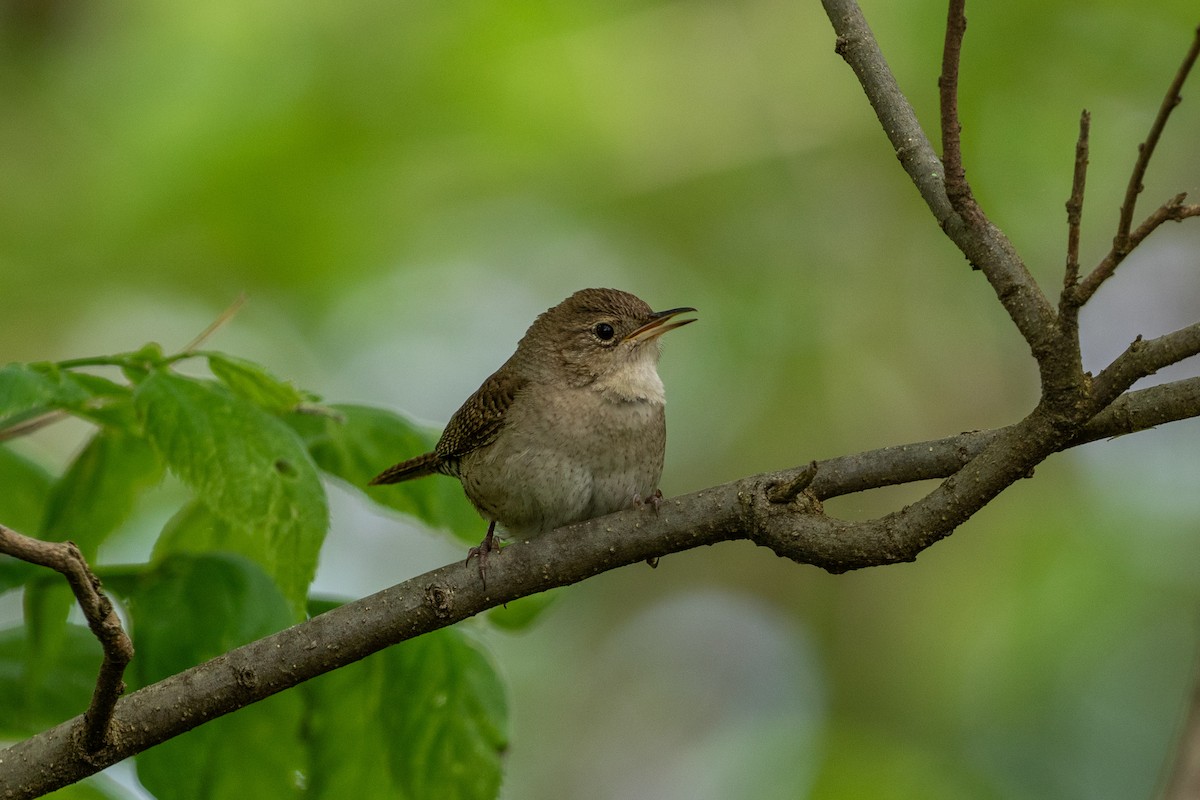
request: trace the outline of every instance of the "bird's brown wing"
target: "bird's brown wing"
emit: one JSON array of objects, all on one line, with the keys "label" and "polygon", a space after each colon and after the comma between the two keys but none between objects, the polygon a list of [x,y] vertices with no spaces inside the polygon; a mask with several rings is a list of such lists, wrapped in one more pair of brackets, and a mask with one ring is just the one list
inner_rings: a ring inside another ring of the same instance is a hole
[{"label": "bird's brown wing", "polygon": [[472,451],[491,443],[505,424],[507,412],[518,392],[527,384],[526,380],[515,375],[509,370],[501,369],[490,376],[451,418],[436,447],[435,453],[446,461],[455,462]]},{"label": "bird's brown wing", "polygon": [[493,441],[504,424],[506,412],[516,394],[528,382],[514,376],[508,371],[501,370],[489,377],[451,418],[434,451],[413,458],[390,467],[371,480],[371,485],[396,483],[433,474],[458,475],[458,461],[466,454]]}]

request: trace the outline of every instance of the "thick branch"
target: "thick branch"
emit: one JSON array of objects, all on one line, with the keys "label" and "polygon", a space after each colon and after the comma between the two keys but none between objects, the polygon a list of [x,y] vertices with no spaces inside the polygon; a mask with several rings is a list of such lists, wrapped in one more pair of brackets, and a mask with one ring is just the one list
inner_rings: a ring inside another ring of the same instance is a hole
[{"label": "thick branch", "polygon": [[[815,476],[809,480],[808,490],[821,500],[886,486],[948,477],[981,453],[988,444],[1011,431],[1013,426],[994,430],[969,432],[941,439],[884,448],[818,462]],[[1062,450],[1101,440],[1149,429],[1170,422],[1200,416],[1200,376],[1126,393],[1093,419]],[[807,466],[765,476],[766,481],[782,483],[811,468]]]},{"label": "thick branch", "polygon": [[[1063,330],[1057,314],[1005,237],[974,203],[963,173],[957,109],[958,65],[965,23],[961,0],[952,0],[940,86],[948,177],[901,92],[856,4],[851,0],[822,0],[838,35],[837,49],[856,72],[902,164],[948,236],[984,274],[1039,362],[1044,399],[1026,419],[1006,428],[835,459],[777,473],[758,475],[664,502],[657,511],[629,511],[557,530],[535,541],[514,544],[492,560],[486,587],[475,572],[456,562],[252,643],[116,701],[108,737],[99,736],[100,750],[79,747],[80,732],[97,730],[92,712],[0,752],[0,797],[29,797],[69,783],[203,723],[394,644],[457,622],[510,600],[586,579],[603,571],[726,540],[748,539],[791,559],[836,572],[915,559],[921,551],[949,533],[1050,454],[1078,444],[1200,414],[1200,378],[1120,395],[1138,378],[1200,350],[1200,324],[1145,343],[1139,339],[1098,376],[1090,394],[1079,363],[1077,338]],[[878,519],[852,523],[824,515],[822,499],[872,488],[925,479],[943,479],[924,499]],[[1193,215],[1179,197],[1125,238],[1134,246],[1166,219]],[[1081,206],[1083,179],[1076,174]]]},{"label": "thick branch", "polygon": [[[659,510],[628,511],[561,529],[536,540],[507,547],[491,561],[486,589],[475,572],[458,561],[240,648],[122,698],[115,706],[111,734],[101,750],[87,755],[77,746],[77,731],[87,723],[81,716],[0,752],[0,798],[30,797],[66,785],[201,724],[392,645],[456,622],[515,599],[582,580],[611,569],[726,540],[749,539],[800,562],[837,570],[913,559],[929,542],[924,531],[875,522],[862,526],[822,516],[817,499],[911,481],[960,475],[963,465],[983,461],[978,456],[1026,423],[1007,428],[880,450],[817,463],[808,488],[793,502],[772,502],[777,489],[814,467],[754,476],[663,502]],[[1066,447],[1143,429],[1177,419],[1200,416],[1200,377],[1129,393],[1092,420]]]},{"label": "thick branch", "polygon": [[835,49],[854,71],[901,164],[942,227],[946,229],[956,215],[945,190],[945,170],[921,127],[907,98],[900,89],[890,68],[856,2],[852,0],[822,0],[837,36]]},{"label": "thick branch", "polygon": [[1140,379],[1153,374],[1164,367],[1200,353],[1200,322],[1187,327],[1151,340],[1146,340],[1139,337],[1094,379],[1091,401],[1093,409],[1101,409]]},{"label": "thick branch", "polygon": [[103,658],[89,707],[81,719],[80,738],[86,753],[94,753],[104,746],[116,702],[125,689],[123,673],[133,654],[132,644],[110,602],[101,590],[101,585],[74,542],[48,542],[25,536],[0,524],[0,552],[59,572],[66,578],[90,627],[103,648]]}]

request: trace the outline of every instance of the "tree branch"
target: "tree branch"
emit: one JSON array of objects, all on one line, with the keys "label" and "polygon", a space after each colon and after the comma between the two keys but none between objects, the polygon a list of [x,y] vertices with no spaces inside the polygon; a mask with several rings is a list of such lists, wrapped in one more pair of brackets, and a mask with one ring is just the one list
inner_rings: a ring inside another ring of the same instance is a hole
[{"label": "tree branch", "polygon": [[[817,499],[822,500],[886,486],[949,477],[982,452],[984,448],[998,437],[1010,432],[1014,426],[994,430],[969,432],[941,439],[883,448],[854,455],[835,458],[815,463],[816,475],[809,482],[809,490]],[[1064,450],[1100,440],[1129,434],[1200,415],[1200,376],[1126,393],[1083,427],[1077,435],[1060,449]],[[768,483],[785,483],[798,474],[809,471],[812,467],[806,466],[764,476]]]},{"label": "tree branch", "polygon": [[[511,600],[582,580],[611,569],[726,540],[748,539],[794,561],[836,572],[913,560],[1053,453],[1097,439],[1134,432],[1177,419],[1200,416],[1200,377],[1130,392],[1135,380],[1200,351],[1200,323],[1150,341],[1138,339],[1092,381],[1081,370],[1077,330],[1048,301],[1003,233],[990,223],[972,196],[963,169],[957,103],[958,70],[965,24],[962,0],[951,0],[939,88],[947,175],[898,86],[854,0],[822,0],[838,35],[837,50],[855,71],[902,164],[947,235],[983,274],[1037,359],[1042,381],[1042,400],[1025,419],[1005,428],[879,450],[750,477],[663,502],[656,510],[629,511],[562,528],[532,542],[514,543],[491,562],[487,586],[459,561],[334,610],[137,691],[111,705],[111,723],[99,728],[94,710],[0,752],[0,797],[29,797],[72,782],[196,726],[394,644],[449,625]],[[822,500],[873,488],[926,479],[942,480],[926,497],[879,519],[850,522],[825,515]],[[1078,233],[1087,156],[1087,119],[1085,114],[1076,151],[1076,171],[1069,211],[1067,287],[1078,278]],[[1114,245],[1115,264],[1164,221],[1199,215],[1178,196],[1131,233],[1122,213],[1123,244]],[[1138,186],[1170,110],[1165,101],[1133,173]],[[1071,296],[1072,314],[1108,275],[1097,267]],[[1200,45],[1194,44],[1167,98],[1175,98]],[[1137,190],[1125,195],[1130,219]],[[85,583],[99,594],[89,571]]]},{"label": "tree branch", "polygon": [[[87,753],[78,746],[78,731],[88,724],[84,715],[0,751],[0,798],[27,798],[66,785],[195,727],[391,645],[455,623],[515,599],[576,582],[615,568],[722,541],[749,539],[791,559],[834,571],[911,560],[929,543],[921,530],[860,526],[822,515],[819,499],[895,484],[954,475],[994,444],[1021,427],[1008,428],[871,451],[774,473],[765,473],[664,501],[658,510],[627,511],[563,528],[532,541],[511,544],[491,561],[486,588],[475,571],[457,561],[254,642],[130,694],[116,702],[110,736],[98,751]],[[1128,393],[1098,416],[1063,448],[1152,427],[1169,421],[1200,416],[1200,377]],[[778,488],[807,474],[812,483],[793,500],[779,503]]]},{"label": "tree branch", "polygon": [[0,442],[31,434],[49,425],[62,420],[69,415],[63,411],[56,410],[39,414],[30,418],[21,420],[6,427],[0,428]]},{"label": "tree branch", "polygon": [[1093,383],[1091,407],[1096,410],[1103,408],[1138,380],[1152,374],[1169,365],[1200,353],[1200,322],[1152,340],[1145,340],[1139,336],[1130,346],[1096,377]]},{"label": "tree branch", "polygon": [[962,43],[967,25],[964,0],[952,0],[949,5],[943,53],[942,70],[938,80],[942,137],[942,152],[946,170],[946,190],[952,206],[974,227],[986,221],[985,215],[977,203],[966,179],[961,150],[961,123],[958,113],[958,80]]},{"label": "tree branch", "polygon": [[901,90],[858,5],[852,0],[821,0],[837,35],[835,50],[854,71],[901,164],[942,228],[955,224],[952,220],[956,215],[945,189],[945,170],[919,123],[909,101]]},{"label": "tree branch", "polygon": [[1131,174],[1120,213],[1117,233],[1114,239],[1114,250],[1124,256],[1135,246],[1129,236],[1138,198],[1144,188],[1143,181],[1151,158],[1171,113],[1182,100],[1181,89],[1200,53],[1200,26],[1195,31],[1193,41],[1160,106],[1146,139],[1138,148],[1138,156]]},{"label": "tree branch", "polygon": [[[1054,310],[1006,236],[981,213],[961,214],[948,193],[946,170],[937,158],[906,97],[902,93],[857,3],[852,0],[821,0],[837,35],[836,51],[851,66],[908,175],[947,236],[955,243],[971,264],[981,270],[1038,361],[1043,385],[1073,382],[1061,376],[1071,371],[1070,358],[1064,368]],[[961,154],[958,149],[956,90],[958,49],[962,31],[948,31],[941,83],[942,108],[949,116],[943,118],[944,139],[954,147],[947,157],[954,159],[961,170]],[[961,0],[953,0],[950,16],[953,22],[956,5],[961,16]]]},{"label": "tree branch", "polygon": [[101,585],[74,542],[48,542],[28,537],[0,524],[0,552],[28,562],[57,571],[66,578],[93,633],[100,642],[104,654],[89,708],[82,717],[79,731],[84,753],[92,754],[104,747],[116,702],[125,689],[123,673],[133,655],[132,644],[110,602],[101,589]]},{"label": "tree branch", "polygon": [[1186,193],[1179,193],[1164,203],[1142,222],[1136,230],[1126,235],[1122,249],[1114,247],[1081,283],[1075,293],[1074,302],[1080,306],[1086,303],[1106,280],[1110,278],[1129,253],[1143,242],[1152,233],[1166,221],[1181,221],[1188,218],[1200,216],[1200,204],[1185,204]]},{"label": "tree branch", "polygon": [[1145,141],[1139,145],[1137,158],[1132,170],[1121,209],[1112,248],[1102,261],[1085,279],[1074,294],[1074,303],[1078,306],[1085,304],[1131,252],[1166,220],[1178,221],[1189,217],[1200,216],[1200,205],[1184,205],[1185,194],[1179,194],[1162,205],[1141,224],[1136,231],[1130,232],[1138,198],[1144,187],[1143,182],[1151,158],[1172,111],[1182,100],[1181,89],[1200,54],[1200,28],[1198,26],[1191,45],[1173,79],[1161,104]]},{"label": "tree branch", "polygon": [[1059,314],[1063,324],[1070,326],[1073,331],[1077,331],[1077,324],[1079,304],[1076,298],[1080,273],[1079,254],[1082,215],[1089,153],[1090,115],[1085,109],[1081,114],[1075,156],[1071,194],[1066,204],[1068,224],[1068,240],[1066,264],[1063,287],[1059,304]]}]

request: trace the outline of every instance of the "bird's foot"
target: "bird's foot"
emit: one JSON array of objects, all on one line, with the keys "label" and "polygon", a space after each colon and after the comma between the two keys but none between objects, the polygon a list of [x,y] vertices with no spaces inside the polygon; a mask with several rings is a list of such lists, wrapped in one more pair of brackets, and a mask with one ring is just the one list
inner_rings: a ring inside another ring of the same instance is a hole
[{"label": "bird's foot", "polygon": [[635,492],[632,498],[632,505],[639,510],[648,505],[649,505],[657,515],[663,501],[663,495],[660,489],[656,489],[652,495],[645,499],[642,498],[639,493]]},{"label": "bird's foot", "polygon": [[[639,510],[648,505],[652,508],[655,514],[657,515],[664,499],[661,489],[657,489],[647,499],[643,500],[639,493],[634,493],[632,501],[633,506]],[[659,561],[658,557],[647,558],[645,563],[652,568],[657,568]]]},{"label": "bird's foot", "polygon": [[477,557],[478,561],[478,570],[482,585],[486,588],[486,573],[489,556],[494,552],[499,552],[501,547],[494,534],[496,522],[492,521],[489,525],[486,535],[479,545],[470,548],[464,566],[469,566],[471,559]]}]

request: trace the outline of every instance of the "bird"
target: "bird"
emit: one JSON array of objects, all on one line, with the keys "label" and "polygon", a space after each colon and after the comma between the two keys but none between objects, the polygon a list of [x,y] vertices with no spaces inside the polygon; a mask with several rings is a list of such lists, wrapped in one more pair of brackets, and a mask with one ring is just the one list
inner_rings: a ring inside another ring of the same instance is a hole
[{"label": "bird", "polygon": [[459,479],[469,501],[489,524],[483,541],[468,552],[467,563],[478,555],[480,576],[485,584],[488,555],[498,550],[497,525],[507,538],[529,539],[563,526],[651,502],[657,507],[666,442],[664,385],[657,371],[661,335],[697,320],[677,316],[697,310],[684,306],[657,312],[634,294],[614,289],[581,289],[537,317],[520,340],[514,353],[453,414],[433,450],[391,466],[370,481],[371,485],[392,484],[438,473]]}]

